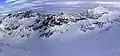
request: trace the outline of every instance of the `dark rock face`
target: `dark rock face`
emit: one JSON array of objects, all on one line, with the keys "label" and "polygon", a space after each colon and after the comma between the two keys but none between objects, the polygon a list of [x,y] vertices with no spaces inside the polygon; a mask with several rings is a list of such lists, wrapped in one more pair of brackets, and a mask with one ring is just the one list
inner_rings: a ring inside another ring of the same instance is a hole
[{"label": "dark rock face", "polygon": [[104,26],[102,25],[106,23],[103,22],[94,22],[96,23],[92,23],[98,26],[98,28],[102,28]]},{"label": "dark rock face", "polygon": [[9,23],[8,21],[6,25],[5,23],[5,30],[9,30],[7,31],[14,30],[15,30],[21,25],[17,22],[19,21],[9,21]]},{"label": "dark rock face", "polygon": [[10,14],[6,15],[6,17],[12,18],[10,17],[16,17],[17,18],[18,17],[20,19],[24,18],[28,18],[37,16],[41,16],[41,14],[35,11],[29,10],[31,11],[27,11],[18,13]]}]

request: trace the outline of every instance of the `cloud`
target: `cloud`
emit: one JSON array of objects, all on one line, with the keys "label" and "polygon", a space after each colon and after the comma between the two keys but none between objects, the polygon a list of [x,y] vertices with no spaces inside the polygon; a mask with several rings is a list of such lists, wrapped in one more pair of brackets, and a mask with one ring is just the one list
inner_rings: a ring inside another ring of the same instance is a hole
[{"label": "cloud", "polygon": [[[7,2],[6,0],[6,3],[9,3],[9,6],[18,6],[22,4],[28,3],[37,2],[41,0],[14,0],[15,1],[13,2]],[[10,0],[12,1],[14,1],[12,0]]]},{"label": "cloud", "polygon": [[49,10],[47,11],[51,10],[55,11],[56,10],[67,10],[68,7],[68,11],[70,8],[71,10],[77,8],[81,7],[79,8],[81,9],[86,6],[84,5],[87,5],[87,7],[91,7],[86,4],[90,4],[99,5],[97,4],[101,5],[105,5],[120,7],[120,6],[117,5],[120,5],[120,2],[112,2],[108,1],[110,2],[106,1],[104,1],[100,0],[102,1],[98,1],[90,0],[92,1],[86,0],[6,0],[8,1],[4,1],[8,4],[8,7],[4,8],[4,11],[1,12],[11,12],[15,11],[28,10],[33,9],[38,10],[36,9],[40,10],[44,9],[45,10]]},{"label": "cloud", "polygon": [[52,5],[59,4],[63,4],[60,2],[47,2],[43,4],[46,5]]},{"label": "cloud", "polygon": [[0,4],[0,9],[3,9],[5,7],[1,5]]},{"label": "cloud", "polygon": [[[46,5],[50,6],[48,5],[55,6],[56,6],[60,7],[58,6],[62,7],[75,6],[73,5],[82,4],[86,2],[76,1],[68,1],[60,0],[62,1],[50,0],[7,0],[6,3],[9,3],[7,8],[5,8],[3,12],[9,12],[18,11],[26,9],[30,10],[28,9],[43,9],[48,7]],[[13,3],[13,1],[14,1],[14,2]],[[55,7],[53,7],[53,8],[54,8]]]},{"label": "cloud", "polygon": [[0,11],[3,11],[4,10],[4,6],[0,5]]},{"label": "cloud", "polygon": [[98,4],[105,5],[109,7],[116,7],[120,8],[120,2],[119,1],[115,2],[108,2],[100,1],[96,1],[91,3]]},{"label": "cloud", "polygon": [[[16,12],[24,10],[30,10],[31,8],[35,9],[39,8],[43,8],[42,5],[43,2],[39,1],[39,0],[31,2],[29,2],[26,0],[27,1],[23,0],[25,1],[21,0],[21,2],[18,1],[14,2],[14,6],[13,3],[9,4],[13,6],[8,6],[8,7],[3,9],[5,10],[1,12],[3,13]],[[28,3],[27,4],[27,2],[28,2]],[[40,4],[40,2],[41,2],[41,3]]]},{"label": "cloud", "polygon": [[72,5],[81,4],[87,3],[88,2],[76,1],[66,1],[68,2],[64,2],[64,4]]},{"label": "cloud", "polygon": [[27,2],[27,0],[21,0],[14,2],[9,5],[12,6],[23,4]]},{"label": "cloud", "polygon": [[13,2],[18,0],[7,0],[4,2],[8,3]]},{"label": "cloud", "polygon": [[[17,11],[15,12],[22,10],[27,9],[25,10],[29,9],[28,10],[35,7],[42,7],[41,4],[44,3],[39,0],[6,0],[5,2],[9,5],[6,7],[2,9],[4,10],[0,12],[4,13],[11,12]],[[1,9],[1,5],[0,7]],[[40,4],[40,2],[41,2],[41,3]]]},{"label": "cloud", "polygon": [[56,4],[61,5],[70,5],[83,4],[88,2],[76,1],[62,1],[60,2],[46,2],[43,4],[48,5],[52,5]]},{"label": "cloud", "polygon": [[91,3],[103,4],[105,4],[108,5],[106,4],[111,5],[120,5],[120,2],[106,2],[100,1],[96,1]]}]

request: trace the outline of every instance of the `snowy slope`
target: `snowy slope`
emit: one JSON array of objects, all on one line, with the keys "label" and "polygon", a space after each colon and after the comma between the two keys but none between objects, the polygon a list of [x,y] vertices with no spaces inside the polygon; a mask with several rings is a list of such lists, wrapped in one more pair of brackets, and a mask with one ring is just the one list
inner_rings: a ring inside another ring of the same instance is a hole
[{"label": "snowy slope", "polygon": [[[115,29],[119,27],[120,21],[120,15],[119,11],[110,11],[105,8],[101,6],[91,9],[89,9],[79,13],[70,13],[52,14],[42,14],[35,11],[28,11],[16,13],[9,14],[5,14],[0,20],[0,46],[1,44],[0,49],[1,53],[0,55],[8,56],[10,56],[5,53],[9,52],[11,56],[48,56],[48,54],[52,54],[48,52],[47,51],[48,48],[48,51],[52,49],[51,48],[55,49],[57,51],[56,49],[60,50],[59,49],[61,44],[62,47],[64,47],[64,43],[66,43],[70,41],[76,41],[74,40],[84,37],[88,38],[86,37],[92,36],[89,38],[93,39],[94,38],[97,40],[99,40],[102,35],[103,37],[104,33],[105,33],[112,29]],[[55,55],[49,55],[52,56],[60,56],[56,54]],[[13,53],[17,53],[19,54],[17,55]],[[11,52],[10,51],[10,50],[15,50]],[[65,54],[61,55],[61,56],[66,56],[64,55]],[[70,56],[74,56],[74,55],[67,55]],[[46,55],[45,52],[46,52],[48,53]],[[20,54],[18,53],[21,53],[22,51],[22,54]],[[76,54],[75,56],[78,56]],[[70,44],[71,42],[68,44]],[[59,43],[60,45],[58,45]],[[66,48],[66,45],[65,46]],[[47,47],[48,46],[50,47]],[[54,51],[53,53],[54,54]]]}]

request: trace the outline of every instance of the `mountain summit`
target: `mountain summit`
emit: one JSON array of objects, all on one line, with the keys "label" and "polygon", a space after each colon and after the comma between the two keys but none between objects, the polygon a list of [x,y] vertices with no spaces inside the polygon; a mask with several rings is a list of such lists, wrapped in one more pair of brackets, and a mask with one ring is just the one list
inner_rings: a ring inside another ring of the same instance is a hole
[{"label": "mountain summit", "polygon": [[102,13],[109,12],[109,10],[101,6],[99,6],[93,9],[88,10],[90,11],[93,11],[93,14],[98,14]]},{"label": "mountain summit", "polygon": [[80,13],[82,16],[92,19],[97,19],[103,15],[109,12],[108,10],[101,6],[98,6],[98,7],[91,9],[86,10]]}]

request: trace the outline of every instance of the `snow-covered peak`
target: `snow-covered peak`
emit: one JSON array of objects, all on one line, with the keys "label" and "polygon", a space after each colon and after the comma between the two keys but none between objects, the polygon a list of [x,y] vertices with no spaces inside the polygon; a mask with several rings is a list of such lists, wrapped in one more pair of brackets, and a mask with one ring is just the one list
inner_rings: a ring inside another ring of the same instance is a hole
[{"label": "snow-covered peak", "polygon": [[91,9],[86,10],[80,13],[83,17],[91,19],[97,19],[101,17],[102,15],[107,14],[108,14],[109,11],[103,7],[102,6],[98,6],[98,7]]},{"label": "snow-covered peak", "polygon": [[93,14],[105,13],[109,11],[109,10],[101,6],[99,6],[93,9],[89,9],[89,11],[93,11]]}]

